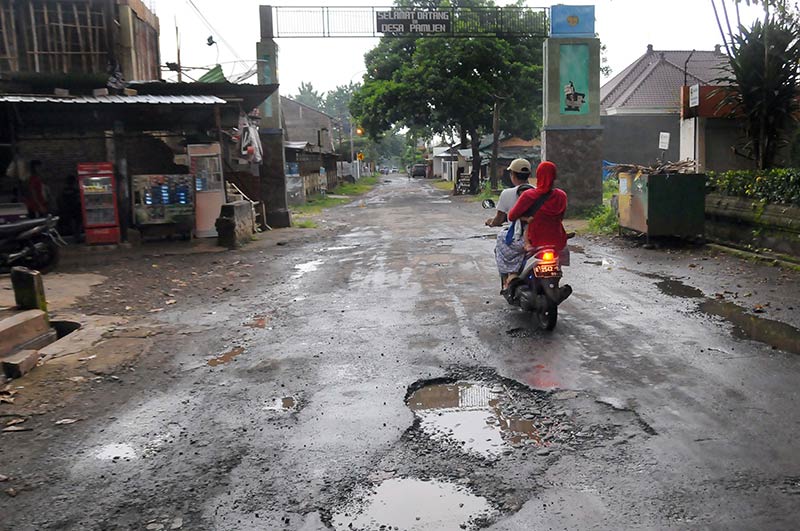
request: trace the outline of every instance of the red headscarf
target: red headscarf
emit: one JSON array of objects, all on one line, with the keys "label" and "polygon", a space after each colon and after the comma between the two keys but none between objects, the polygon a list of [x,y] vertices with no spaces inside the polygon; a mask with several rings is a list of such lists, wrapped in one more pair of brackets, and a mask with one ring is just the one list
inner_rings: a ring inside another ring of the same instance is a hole
[{"label": "red headscarf", "polygon": [[556,165],[549,161],[543,161],[538,166],[536,172],[536,189],[544,193],[551,190],[555,179],[556,179],[557,171]]}]

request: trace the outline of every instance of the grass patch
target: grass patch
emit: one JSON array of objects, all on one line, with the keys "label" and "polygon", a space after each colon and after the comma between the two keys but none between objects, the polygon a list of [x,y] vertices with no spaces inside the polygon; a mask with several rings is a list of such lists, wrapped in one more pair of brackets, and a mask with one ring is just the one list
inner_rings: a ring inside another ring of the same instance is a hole
[{"label": "grass patch", "polygon": [[596,207],[589,212],[588,219],[588,232],[595,234],[613,234],[618,232],[619,226],[617,215],[610,205],[604,205]]},{"label": "grass patch", "polygon": [[[317,194],[307,198],[305,204],[293,207],[291,208],[293,213],[302,217],[313,216],[321,214],[323,210],[350,202],[352,198],[334,197],[330,197],[329,195]],[[371,190],[378,182],[378,175],[364,177],[353,183],[345,183],[338,186],[330,193],[334,195],[353,196],[361,195]],[[299,226],[296,222],[294,226]]]},{"label": "grass patch", "polygon": [[439,190],[446,191],[451,191],[452,193],[453,187],[453,182],[446,180],[438,180],[431,183],[433,187]]},{"label": "grass patch", "polygon": [[347,196],[361,195],[369,191],[377,184],[379,179],[378,176],[366,176],[368,177],[363,177],[354,183],[345,183],[338,186],[331,192],[337,195],[349,195]]},{"label": "grass patch", "polygon": [[297,228],[317,228],[318,226],[314,220],[310,219],[302,219],[294,222],[293,226]]},{"label": "grass patch", "polygon": [[469,196],[468,200],[472,202],[482,202],[483,200],[490,199],[496,202],[499,200],[499,190],[496,194],[491,188],[490,181],[488,181],[483,184],[478,194],[473,196]]}]

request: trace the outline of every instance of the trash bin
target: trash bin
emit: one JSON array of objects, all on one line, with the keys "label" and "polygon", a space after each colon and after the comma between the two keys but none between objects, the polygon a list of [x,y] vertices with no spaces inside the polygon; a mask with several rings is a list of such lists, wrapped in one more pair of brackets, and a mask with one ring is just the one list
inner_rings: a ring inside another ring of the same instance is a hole
[{"label": "trash bin", "polygon": [[624,228],[646,235],[649,242],[650,236],[672,236],[684,238],[703,238],[705,219],[705,174],[665,173],[667,174],[619,173],[619,219],[620,233]]}]

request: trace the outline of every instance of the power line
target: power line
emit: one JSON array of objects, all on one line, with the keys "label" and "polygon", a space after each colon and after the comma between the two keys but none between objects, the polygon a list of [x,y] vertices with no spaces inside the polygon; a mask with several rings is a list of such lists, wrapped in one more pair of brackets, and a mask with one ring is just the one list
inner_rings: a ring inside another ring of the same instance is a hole
[{"label": "power line", "polygon": [[227,41],[218,30],[214,27],[197,6],[193,0],[186,0],[189,5],[193,8],[203,23],[217,38],[233,55],[238,60],[237,62],[246,65],[247,64],[236,51]]}]

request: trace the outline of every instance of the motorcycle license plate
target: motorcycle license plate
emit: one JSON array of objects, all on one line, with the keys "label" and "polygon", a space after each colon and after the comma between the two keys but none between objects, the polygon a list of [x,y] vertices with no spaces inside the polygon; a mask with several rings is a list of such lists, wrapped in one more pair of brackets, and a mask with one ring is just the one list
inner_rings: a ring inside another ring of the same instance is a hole
[{"label": "motorcycle license plate", "polygon": [[538,278],[546,278],[561,277],[562,273],[559,264],[540,264],[535,266],[534,267],[534,276]]}]

